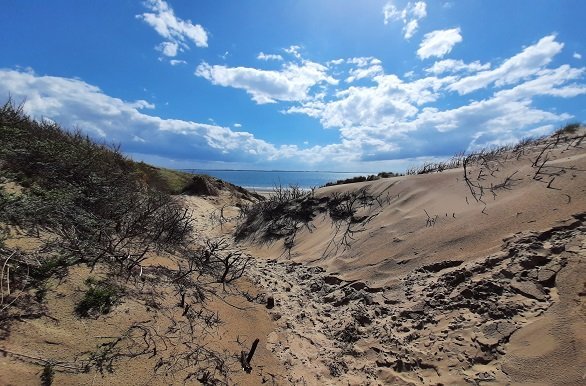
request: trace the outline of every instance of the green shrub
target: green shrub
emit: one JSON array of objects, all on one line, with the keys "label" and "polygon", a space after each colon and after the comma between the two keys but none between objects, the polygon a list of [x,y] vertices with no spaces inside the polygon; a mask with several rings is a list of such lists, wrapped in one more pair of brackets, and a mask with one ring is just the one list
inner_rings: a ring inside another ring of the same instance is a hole
[{"label": "green shrub", "polygon": [[88,317],[92,315],[106,314],[110,312],[113,307],[118,303],[121,295],[121,288],[114,284],[105,280],[97,280],[93,278],[88,278],[85,282],[88,288],[82,300],[77,305],[75,309],[76,314],[81,317]]},{"label": "green shrub", "polygon": [[63,255],[58,255],[54,256],[46,256],[40,260],[40,265],[36,266],[31,266],[30,271],[30,276],[33,281],[40,283],[53,276],[64,277],[67,273],[68,267],[76,263],[76,259],[68,258]]},{"label": "green shrub", "polygon": [[[189,177],[180,173],[172,173],[141,163],[137,163],[127,158],[114,146],[96,142],[78,131],[70,132],[51,122],[32,120],[10,102],[0,107],[0,171],[5,175],[9,175],[26,190],[18,196],[0,196],[0,222],[21,227],[38,235],[41,230],[58,236],[57,246],[60,250],[76,257],[78,261],[92,265],[115,262],[119,271],[130,270],[140,264],[147,251],[154,249],[174,250],[180,247],[190,233],[192,220],[188,212],[169,195],[169,191],[179,189],[181,179]],[[173,188],[166,182],[173,180]]]}]

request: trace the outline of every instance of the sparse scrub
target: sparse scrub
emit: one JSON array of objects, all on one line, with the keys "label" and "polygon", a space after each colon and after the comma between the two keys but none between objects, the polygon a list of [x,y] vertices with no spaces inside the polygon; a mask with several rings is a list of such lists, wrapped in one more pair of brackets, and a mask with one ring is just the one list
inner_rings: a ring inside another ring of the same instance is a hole
[{"label": "sparse scrub", "polygon": [[54,374],[55,372],[52,364],[51,363],[47,363],[43,368],[40,378],[42,386],[50,386],[53,384]]},{"label": "sparse scrub", "polygon": [[76,314],[82,317],[96,316],[109,313],[119,300],[121,296],[121,288],[107,280],[97,280],[90,277],[85,282],[88,288],[82,299],[77,305],[75,309]]},{"label": "sparse scrub", "polygon": [[579,122],[572,122],[557,130],[556,133],[567,134],[573,134],[583,125]]},{"label": "sparse scrub", "polygon": [[[288,189],[280,187],[275,187],[275,193],[267,200],[243,208],[243,214],[235,232],[235,236],[237,240],[253,238],[262,242],[271,242],[282,239],[286,251],[290,252],[294,245],[296,236],[299,230],[304,228],[312,231],[312,221],[320,214],[326,214],[332,222],[334,229],[334,234],[324,252],[324,256],[340,247],[349,248],[354,234],[363,231],[364,227],[390,199],[384,193],[374,196],[365,188],[350,192],[338,193],[320,198],[315,198],[315,191],[304,192],[295,187]],[[358,216],[359,209],[366,209],[365,215]]]},{"label": "sparse scrub", "polygon": [[183,241],[191,229],[191,220],[186,210],[166,193],[148,184],[144,176],[153,176],[152,171],[143,165],[139,167],[122,155],[116,147],[96,143],[79,132],[66,132],[54,123],[33,121],[23,114],[21,109],[8,102],[0,110],[0,159],[4,169],[14,174],[17,181],[28,180],[30,185],[23,195],[3,199],[4,210],[0,216],[0,220],[34,231],[44,230],[59,236],[59,248],[65,253],[76,256],[83,262],[93,265],[103,262],[115,261],[120,270],[131,270],[143,260],[146,253],[153,249],[172,249]]},{"label": "sparse scrub", "polygon": [[[194,176],[134,162],[122,155],[117,147],[98,143],[78,132],[68,132],[52,122],[32,120],[10,102],[0,108],[0,177],[19,186],[18,194],[9,194],[0,187],[0,229],[6,226],[40,242],[41,246],[33,251],[12,250],[0,244],[1,290],[0,319],[0,338],[7,337],[11,322],[25,318],[37,318],[46,314],[45,296],[56,283],[50,279],[66,277],[71,269],[81,265],[89,266],[95,273],[109,275],[107,280],[88,279],[86,291],[74,311],[81,317],[91,317],[110,312],[123,296],[143,300],[174,328],[177,333],[174,337],[160,335],[154,321],[137,322],[117,339],[101,345],[95,353],[89,353],[81,368],[77,359],[72,364],[56,363],[52,369],[59,371],[67,365],[71,371],[113,371],[116,359],[130,359],[142,355],[157,356],[158,364],[153,372],[186,371],[190,377],[213,380],[229,376],[224,353],[217,353],[199,344],[219,323],[218,315],[205,309],[205,297],[216,292],[216,282],[225,286],[242,276],[249,258],[239,250],[226,247],[221,242],[215,250],[212,243],[193,239],[191,214],[178,199],[168,194],[181,192]],[[151,252],[173,255],[181,268],[177,270],[146,266],[142,263]],[[182,296],[182,311],[177,315],[161,298],[169,286]],[[128,348],[138,349],[129,354]],[[51,361],[43,359],[42,365]]]},{"label": "sparse scrub", "polygon": [[552,185],[557,177],[569,170],[574,170],[574,167],[555,166],[547,163],[551,160],[551,152],[559,146],[566,145],[566,149],[561,153],[572,148],[579,147],[586,136],[576,134],[581,125],[576,122],[558,130],[550,136],[538,138],[527,138],[514,145],[509,145],[485,149],[462,156],[463,178],[473,199],[484,205],[482,213],[486,214],[486,197],[489,193],[495,200],[499,191],[512,189],[522,179],[519,175],[519,169],[502,177],[501,169],[508,160],[519,161],[522,157],[536,153],[535,158],[531,158],[531,167],[535,170],[533,180],[545,182],[548,189],[556,189]]},{"label": "sparse scrub", "polygon": [[403,175],[399,173],[387,172],[381,172],[375,175],[362,176],[350,177],[352,178],[338,180],[334,182],[329,182],[324,185],[325,187],[346,184],[361,182],[378,180],[382,178],[388,178],[395,177]]}]

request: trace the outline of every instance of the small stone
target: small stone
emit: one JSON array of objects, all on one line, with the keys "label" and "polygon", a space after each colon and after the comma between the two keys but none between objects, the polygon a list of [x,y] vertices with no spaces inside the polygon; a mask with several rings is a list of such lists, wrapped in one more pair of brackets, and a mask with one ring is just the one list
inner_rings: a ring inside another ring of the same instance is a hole
[{"label": "small stone", "polygon": [[564,245],[555,245],[550,249],[552,253],[559,254],[566,250]]},{"label": "small stone", "polygon": [[555,285],[556,274],[558,273],[549,269],[542,269],[538,272],[538,276],[537,279],[541,285],[542,285],[546,287],[554,287]]},{"label": "small stone", "polygon": [[535,299],[539,301],[545,301],[546,299],[542,286],[530,281],[513,280],[511,283],[511,288],[518,293],[529,298]]}]

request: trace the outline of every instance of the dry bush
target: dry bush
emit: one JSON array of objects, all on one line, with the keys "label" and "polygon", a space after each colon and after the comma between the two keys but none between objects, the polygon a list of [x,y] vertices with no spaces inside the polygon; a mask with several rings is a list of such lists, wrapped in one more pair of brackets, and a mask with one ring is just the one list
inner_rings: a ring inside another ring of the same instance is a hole
[{"label": "dry bush", "polygon": [[[7,225],[43,242],[37,251],[27,253],[9,249],[0,244],[0,338],[6,337],[13,321],[43,316],[47,279],[67,276],[70,266],[82,264],[109,274],[108,282],[89,282],[87,294],[77,308],[78,314],[100,316],[104,311],[114,310],[120,297],[141,299],[159,312],[165,323],[174,329],[169,337],[158,334],[155,320],[136,323],[118,337],[103,344],[94,352],[88,353],[82,363],[58,363],[51,367],[52,371],[113,371],[118,361],[139,356],[155,356],[159,359],[153,373],[180,371],[209,384],[228,377],[228,372],[236,370],[227,366],[229,354],[215,352],[200,344],[220,322],[218,316],[205,308],[206,297],[216,293],[215,282],[224,287],[243,275],[250,257],[221,240],[193,240],[191,213],[175,198],[169,195],[161,179],[153,177],[153,169],[130,161],[114,146],[97,143],[79,131],[69,132],[52,122],[32,120],[10,101],[0,108],[0,177],[15,182],[24,189],[18,194],[9,194],[0,189],[0,225]],[[142,266],[149,252],[163,252],[175,255],[181,268],[176,270]],[[179,312],[169,308],[160,296],[171,286],[180,300],[175,307],[180,307]],[[19,359],[45,366],[53,361],[45,358],[34,358],[13,354]]]},{"label": "dry bush", "polygon": [[[382,208],[389,200],[388,194],[372,195],[366,187],[355,191],[335,194],[317,199],[314,190],[304,192],[294,186],[289,189],[275,187],[275,193],[268,200],[259,202],[243,208],[240,221],[235,231],[236,240],[253,239],[257,242],[267,243],[282,239],[285,251],[290,252],[294,245],[297,234],[302,229],[313,230],[312,222],[320,214],[326,215],[332,223],[334,230],[333,235],[324,252],[324,256],[340,248],[349,248],[355,234],[363,231],[365,226]],[[357,215],[361,209],[366,212],[362,215]]]}]

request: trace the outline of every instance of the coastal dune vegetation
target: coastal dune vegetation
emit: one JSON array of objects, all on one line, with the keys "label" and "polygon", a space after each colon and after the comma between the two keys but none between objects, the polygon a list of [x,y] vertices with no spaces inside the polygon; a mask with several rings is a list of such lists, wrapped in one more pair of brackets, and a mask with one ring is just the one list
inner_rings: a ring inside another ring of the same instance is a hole
[{"label": "coastal dune vegetation", "polygon": [[509,384],[579,384],[582,375],[579,367],[569,369],[563,363],[584,363],[586,356],[584,319],[586,229],[586,128],[578,123],[567,124],[548,136],[524,139],[519,143],[460,154],[409,169],[403,174],[386,172],[334,182],[311,190],[279,186],[263,196],[206,175],[194,175],[133,161],[115,145],[97,142],[77,130],[66,130],[50,120],[33,120],[9,100],[0,109],[0,268],[0,384],[201,384],[205,385],[312,384]]},{"label": "coastal dune vegetation", "polygon": [[[207,385],[226,380],[233,366],[240,367],[226,352],[208,347],[206,340],[220,323],[217,314],[207,309],[206,301],[241,276],[250,257],[231,246],[193,233],[194,213],[184,202],[171,194],[194,190],[197,183],[212,185],[217,181],[135,162],[123,155],[117,146],[97,142],[78,131],[66,131],[53,121],[31,119],[17,106],[9,101],[0,108],[0,260],[1,266],[0,337],[5,343],[24,320],[54,323],[82,329],[92,336],[105,336],[87,342],[67,341],[62,344],[74,346],[64,355],[43,346],[34,355],[21,350],[22,341],[13,343],[16,349],[1,348],[2,354],[44,368],[40,376],[43,384],[49,385],[62,374],[115,374],[120,363],[131,358],[147,358],[153,375],[173,376],[182,381],[196,378]],[[103,316],[121,308],[129,317],[113,316],[113,320],[102,322]],[[24,376],[13,366],[13,377]],[[240,191],[240,197],[248,196],[248,192]],[[167,262],[163,265],[156,263],[163,258]]]}]

